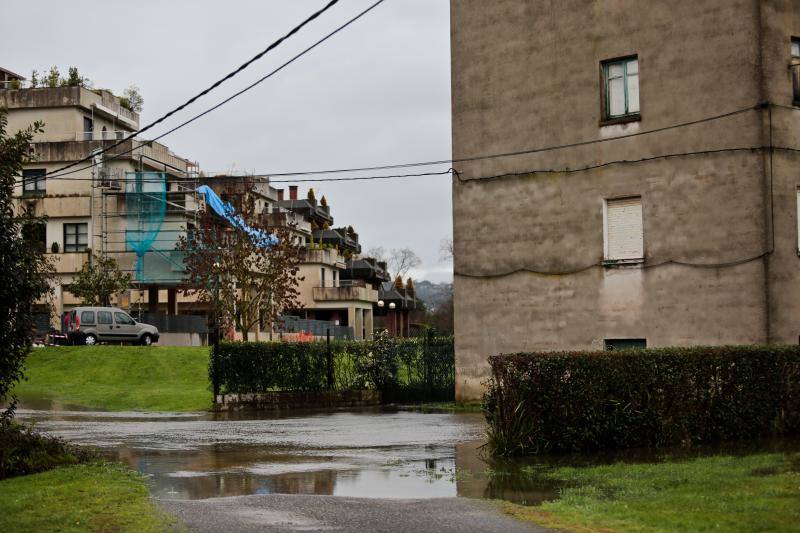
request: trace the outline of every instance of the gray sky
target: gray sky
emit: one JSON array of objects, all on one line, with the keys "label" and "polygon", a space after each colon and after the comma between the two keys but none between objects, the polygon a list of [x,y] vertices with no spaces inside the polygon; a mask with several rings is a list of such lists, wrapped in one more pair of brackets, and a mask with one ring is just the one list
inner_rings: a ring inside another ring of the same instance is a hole
[{"label": "gray sky", "polygon": [[[451,155],[449,25],[448,0],[387,0],[381,6],[262,85],[161,141],[181,156],[199,160],[202,170],[274,172],[364,166],[442,159]],[[145,0],[128,2],[54,1],[16,2],[0,20],[4,52],[0,65],[28,77],[33,67],[40,71],[57,64],[63,73],[73,64],[99,88],[108,88],[119,94],[132,83],[139,86],[145,101],[141,124],[145,125],[242,63],[324,4],[325,0],[205,1]],[[440,260],[439,242],[452,234],[449,176],[362,182],[313,184],[318,197],[326,195],[338,226],[352,224],[360,234],[362,246],[412,247],[424,261],[414,277],[439,281],[452,279],[452,264]],[[344,0],[285,44],[155,131],[156,135],[213,104],[260,77],[373,2],[370,0]],[[302,195],[309,186],[301,184]]]}]

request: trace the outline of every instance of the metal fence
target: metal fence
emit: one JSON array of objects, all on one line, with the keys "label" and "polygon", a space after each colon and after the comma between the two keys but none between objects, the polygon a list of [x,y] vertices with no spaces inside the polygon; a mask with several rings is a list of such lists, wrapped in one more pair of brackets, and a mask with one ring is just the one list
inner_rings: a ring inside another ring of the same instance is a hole
[{"label": "metal fence", "polygon": [[329,321],[306,319],[290,316],[284,316],[277,324],[278,331],[282,333],[305,333],[320,337],[324,337],[329,333],[332,339],[341,340],[350,340],[354,339],[354,327],[337,325],[333,322]]},{"label": "metal fence", "polygon": [[132,312],[131,314],[137,321],[152,325],[158,328],[159,332],[166,333],[208,333],[208,327],[207,318],[203,316],[193,315],[171,315],[160,313],[155,313],[143,312],[139,314]]}]

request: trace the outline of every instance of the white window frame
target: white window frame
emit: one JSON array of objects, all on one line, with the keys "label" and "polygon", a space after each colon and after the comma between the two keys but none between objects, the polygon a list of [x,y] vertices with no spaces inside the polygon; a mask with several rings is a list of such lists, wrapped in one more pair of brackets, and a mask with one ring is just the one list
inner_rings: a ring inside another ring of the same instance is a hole
[{"label": "white window frame", "polygon": [[[619,265],[624,265],[628,264],[633,265],[644,263],[645,259],[644,216],[644,203],[641,195],[629,195],[618,197],[606,198],[602,200],[603,222],[603,264],[608,266]],[[608,216],[609,212],[608,203],[621,200],[638,198],[642,208],[642,257],[638,258],[628,258],[622,259],[610,258]]]}]

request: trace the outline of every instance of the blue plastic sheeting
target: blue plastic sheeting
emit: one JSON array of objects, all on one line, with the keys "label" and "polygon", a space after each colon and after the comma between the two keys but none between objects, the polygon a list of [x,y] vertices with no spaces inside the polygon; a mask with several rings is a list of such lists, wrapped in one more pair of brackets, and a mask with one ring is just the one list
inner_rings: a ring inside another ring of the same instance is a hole
[{"label": "blue plastic sheeting", "polygon": [[215,213],[224,218],[234,227],[248,234],[255,245],[262,248],[269,248],[278,244],[279,240],[275,235],[253,228],[246,224],[242,216],[235,213],[235,210],[231,204],[222,200],[208,185],[198,187],[197,192],[203,194],[206,199],[206,203]]}]

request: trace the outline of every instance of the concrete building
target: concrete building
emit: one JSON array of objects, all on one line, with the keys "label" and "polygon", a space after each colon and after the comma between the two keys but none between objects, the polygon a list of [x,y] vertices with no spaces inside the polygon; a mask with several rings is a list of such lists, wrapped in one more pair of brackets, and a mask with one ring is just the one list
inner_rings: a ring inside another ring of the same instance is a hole
[{"label": "concrete building", "polygon": [[525,351],[741,343],[797,343],[800,333],[799,185],[800,137],[800,0],[692,0],[624,2],[608,0],[569,0],[565,2],[452,0],[451,5],[453,156],[459,176],[453,183],[457,400],[478,399],[488,374],[488,355]]},{"label": "concrete building", "polygon": [[[297,185],[290,186],[287,198],[284,189],[271,187],[268,178],[248,176],[209,176],[200,178],[202,182],[210,186],[224,199],[248,189],[256,193],[256,210],[267,215],[269,224],[276,227],[289,228],[303,248],[298,274],[300,279],[298,288],[300,309],[292,310],[288,314],[299,319],[291,322],[291,331],[322,335],[326,328],[326,324],[334,326],[331,334],[343,334],[344,328],[351,328],[349,335],[356,340],[371,339],[373,332],[373,306],[378,300],[378,292],[367,272],[356,271],[350,266],[361,251],[357,233],[351,227],[331,228],[334,220],[329,206],[313,198],[299,198]],[[269,327],[265,324],[252,331],[255,340],[270,338]]]},{"label": "concrete building", "polygon": [[[30,235],[55,262],[57,274],[54,290],[54,317],[44,308],[40,309],[39,329],[47,329],[48,322],[57,328],[63,311],[81,302],[68,291],[69,284],[88,259],[90,251],[103,252],[116,259],[121,269],[134,275],[134,286],[114,303],[124,308],[153,314],[174,315],[178,313],[178,292],[182,259],[174,250],[178,236],[184,231],[194,209],[194,187],[186,185],[192,170],[188,161],[176,155],[161,143],[130,139],[93,160],[102,164],[93,167],[90,162],[79,163],[63,176],[51,176],[57,169],[80,160],[127,137],[139,127],[139,115],[124,106],[122,101],[107,90],[91,90],[83,87],[31,88],[10,89],[0,85],[0,106],[8,109],[8,131],[12,133],[25,128],[36,121],[44,121],[44,130],[33,138],[33,161],[25,166],[22,181],[15,190],[18,207],[32,209],[37,216],[47,215],[46,224],[28,230]],[[143,227],[134,205],[146,195],[158,195],[163,212],[155,222],[159,241],[152,252],[136,254],[136,239],[151,230]],[[161,342],[200,343],[200,337],[172,339],[168,328]]]}]

